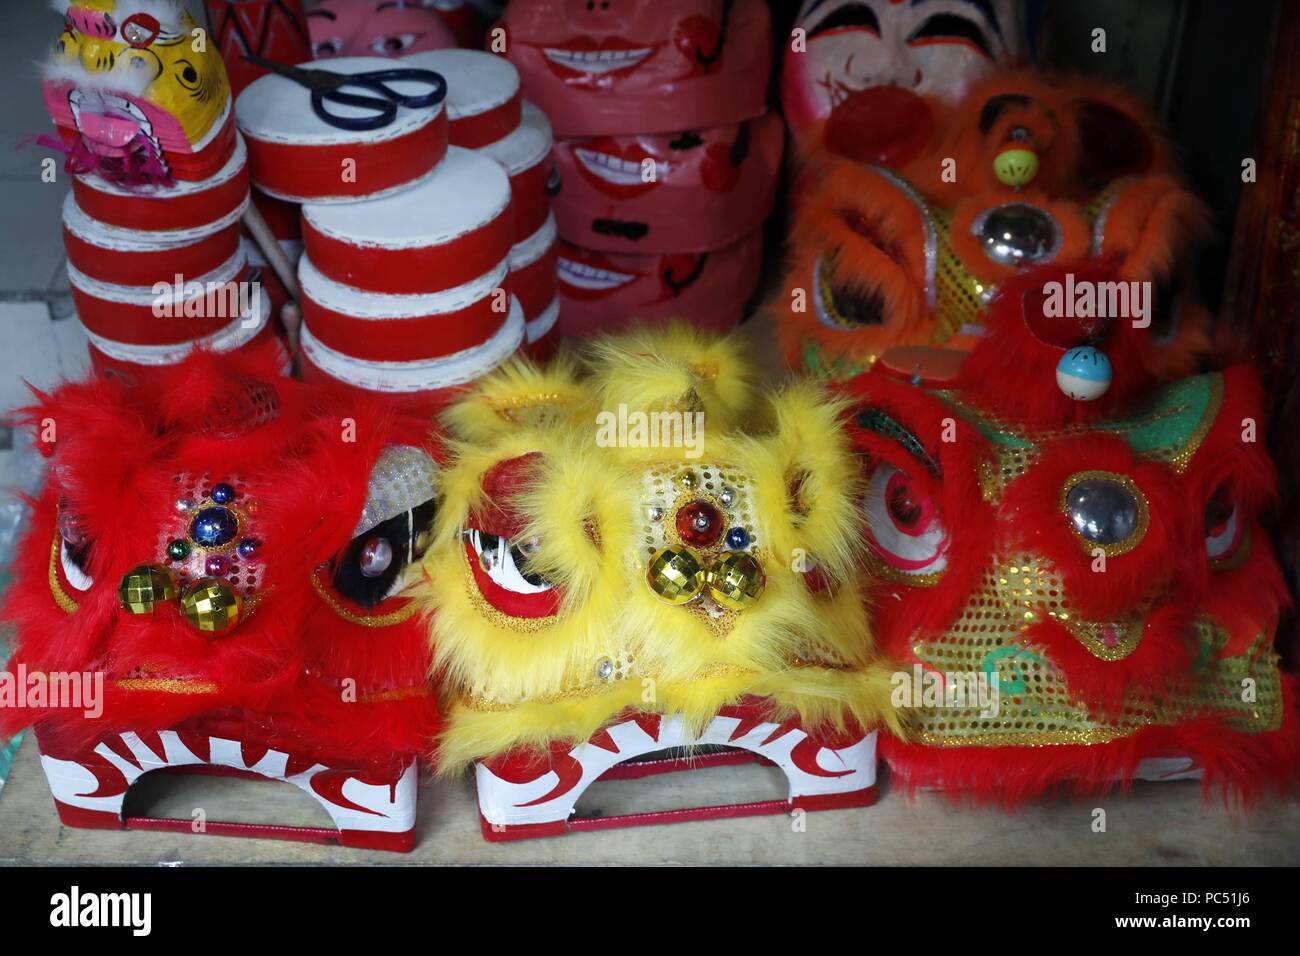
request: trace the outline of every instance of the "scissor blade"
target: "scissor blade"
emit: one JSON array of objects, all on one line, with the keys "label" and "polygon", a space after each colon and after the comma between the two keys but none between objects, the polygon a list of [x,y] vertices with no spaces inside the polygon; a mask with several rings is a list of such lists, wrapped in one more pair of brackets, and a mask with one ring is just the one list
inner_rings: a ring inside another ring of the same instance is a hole
[{"label": "scissor blade", "polygon": [[248,62],[296,82],[309,89],[327,91],[335,89],[346,79],[345,75],[318,69],[306,69],[251,55],[245,55],[244,59]]}]

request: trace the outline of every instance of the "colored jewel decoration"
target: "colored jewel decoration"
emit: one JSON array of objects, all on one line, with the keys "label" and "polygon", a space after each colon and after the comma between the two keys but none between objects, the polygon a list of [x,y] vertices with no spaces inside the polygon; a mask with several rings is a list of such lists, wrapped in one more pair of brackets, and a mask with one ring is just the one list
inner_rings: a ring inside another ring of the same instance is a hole
[{"label": "colored jewel decoration", "polygon": [[759,561],[748,552],[733,551],[722,555],[711,564],[705,575],[710,595],[716,603],[729,610],[742,610],[751,606],[761,597],[766,585],[766,576]]},{"label": "colored jewel decoration", "polygon": [[730,529],[726,535],[725,542],[728,549],[735,550],[743,550],[748,547],[750,540],[749,535],[745,528],[737,526]]},{"label": "colored jewel decoration", "polygon": [[176,499],[174,503],[175,510],[179,513],[187,513],[193,508],[194,504],[192,499],[182,497]]},{"label": "colored jewel decoration", "polygon": [[191,546],[185,539],[175,539],[168,544],[167,553],[169,558],[176,561],[181,561],[188,557],[191,551]]},{"label": "colored jewel decoration", "polygon": [[704,587],[704,570],[695,554],[688,547],[668,546],[656,551],[648,565],[646,575],[647,584],[654,595],[666,603],[676,605],[685,604],[695,599]]},{"label": "colored jewel decoration", "polygon": [[719,494],[719,500],[724,507],[730,507],[734,505],[738,497],[737,491],[733,488],[729,486],[723,488]]},{"label": "colored jewel decoration", "polygon": [[595,672],[598,679],[603,680],[608,680],[613,674],[615,669],[613,661],[606,657],[600,659],[596,665]]},{"label": "colored jewel decoration", "polygon": [[364,543],[358,560],[362,575],[371,578],[380,576],[390,567],[393,559],[393,552],[390,542],[384,536],[373,536]]},{"label": "colored jewel decoration", "polygon": [[241,616],[243,605],[243,600],[230,584],[217,578],[205,577],[197,581],[182,597],[180,603],[182,612],[188,622],[201,631],[211,633],[222,633],[235,626]]},{"label": "colored jewel decoration", "polygon": [[1068,487],[1064,495],[1064,509],[1075,532],[1087,540],[1103,546],[1122,546],[1138,533],[1142,525],[1142,507],[1132,489],[1118,480],[1102,477],[1095,477],[1077,481]]},{"label": "colored jewel decoration", "polygon": [[660,521],[663,517],[665,510],[661,503],[654,502],[644,506],[644,514],[647,521],[656,522]]},{"label": "colored jewel decoration", "polygon": [[222,506],[205,507],[197,513],[191,523],[189,533],[191,540],[204,547],[211,548],[221,547],[233,539],[238,531],[238,520],[232,511]]},{"label": "colored jewel decoration", "polygon": [[1060,243],[1059,229],[1055,221],[1044,211],[1034,206],[1023,203],[1010,203],[989,210],[977,218],[972,230],[980,238],[985,255],[995,263],[1014,268],[1047,260],[1054,255]]},{"label": "colored jewel decoration", "polygon": [[240,539],[236,547],[236,551],[241,558],[250,559],[258,550],[261,542],[253,538]]},{"label": "colored jewel decoration", "polygon": [[131,614],[148,614],[153,612],[159,603],[165,603],[175,599],[177,594],[177,585],[175,576],[170,569],[159,565],[138,565],[126,573],[121,580],[118,591],[120,606]]},{"label": "colored jewel decoration", "polygon": [[210,576],[219,577],[224,576],[229,569],[229,562],[226,556],[220,553],[208,555],[205,560],[205,573]]},{"label": "colored jewel decoration", "polygon": [[683,542],[694,547],[707,547],[715,543],[722,534],[723,524],[723,517],[719,509],[709,501],[695,500],[685,505],[678,510],[675,521],[677,533]]},{"label": "colored jewel decoration", "polygon": [[1078,401],[1091,401],[1097,399],[1109,389],[1113,374],[1110,360],[1104,352],[1089,346],[1083,346],[1068,350],[1058,363],[1056,378],[1058,386],[1063,393]]},{"label": "colored jewel decoration", "polygon": [[678,474],[674,480],[680,486],[684,488],[695,488],[698,480],[694,471],[690,470],[686,470]]},{"label": "colored jewel decoration", "polygon": [[222,482],[212,488],[211,499],[218,504],[226,504],[234,500],[236,496],[235,489],[230,484]]}]

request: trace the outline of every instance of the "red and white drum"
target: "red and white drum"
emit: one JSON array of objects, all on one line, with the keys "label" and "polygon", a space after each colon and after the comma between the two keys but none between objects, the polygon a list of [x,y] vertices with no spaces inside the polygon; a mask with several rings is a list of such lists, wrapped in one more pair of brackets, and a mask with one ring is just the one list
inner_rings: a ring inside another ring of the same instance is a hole
[{"label": "red and white drum", "polygon": [[235,255],[240,245],[240,227],[237,221],[211,229],[197,229],[171,233],[172,239],[160,242],[156,233],[111,227],[89,217],[78,206],[74,195],[70,193],[65,198],[63,209],[63,236],[69,264],[83,276],[100,282],[126,286],[152,286],[159,282],[171,283],[176,275],[189,276],[205,275],[217,269]]},{"label": "red and white drum", "polygon": [[583,0],[512,0],[504,17],[507,57],[518,69],[529,98],[548,114],[559,137],[585,137],[696,129],[738,123],[764,112],[773,48],[770,14],[765,0],[657,0],[653,3],[586,4]]},{"label": "red and white drum", "polygon": [[552,201],[561,234],[568,240],[591,249],[639,253],[702,252],[722,248],[757,230],[773,208],[783,155],[784,125],[777,113],[770,113],[739,124],[673,133],[562,140],[556,145],[555,160],[564,186]]},{"label": "red and white drum", "polygon": [[138,346],[175,347],[217,335],[258,307],[261,301],[261,286],[249,280],[246,254],[242,242],[234,254],[214,270],[195,276],[174,276],[157,282],[151,286],[114,284],[91,278],[69,263],[68,272],[73,300],[79,317],[88,334],[108,341]]},{"label": "red and white drum", "polygon": [[703,329],[725,331],[738,324],[758,283],[762,262],[762,236],[760,230],[717,252],[690,254],[637,255],[597,252],[560,240],[557,262],[557,274],[561,302],[560,333],[567,337],[585,337],[626,327],[635,321],[681,316]]},{"label": "red and white drum", "polygon": [[137,231],[177,234],[185,230],[204,229],[211,231],[237,219],[247,204],[249,189],[248,153],[243,139],[236,137],[233,151],[223,166],[211,176],[197,180],[175,180],[172,185],[125,188],[96,175],[77,175],[73,177],[72,192],[78,205],[86,215],[104,224]]},{"label": "red and white drum", "polygon": [[290,262],[296,264],[302,252],[302,243],[299,204],[279,199],[262,192],[254,187],[250,192],[250,200],[260,213],[274,237]]},{"label": "red and white drum", "polygon": [[550,123],[545,114],[533,104],[525,101],[523,105],[520,125],[508,137],[476,150],[481,155],[485,155],[499,162],[507,171],[510,181],[516,242],[524,241],[541,227],[550,212],[550,196],[558,187],[559,182],[552,158],[553,137]]},{"label": "red and white drum", "polygon": [[513,240],[510,216],[510,184],[503,170],[495,163],[473,151],[452,147],[433,175],[402,193],[363,202],[340,204],[305,204],[301,212],[305,253],[320,274],[341,284],[368,291],[399,295],[439,292],[474,281],[507,259]]},{"label": "red and white drum", "polygon": [[449,141],[452,145],[468,148],[480,148],[507,137],[520,125],[522,104],[518,71],[506,59],[483,51],[467,49],[441,49],[411,54],[403,58],[403,62],[415,67],[432,70],[442,75],[448,84],[446,107],[449,125]]},{"label": "red and white drum", "polygon": [[[271,306],[264,290],[244,314],[232,320],[212,334],[193,340],[174,344],[146,345],[120,342],[87,330],[91,360],[97,370],[122,377],[134,382],[142,380],[151,371],[178,363],[199,346],[218,352],[227,353],[274,336],[274,325],[270,320]],[[287,375],[290,368],[287,350],[282,363]]]},{"label": "red and white drum", "polygon": [[561,303],[558,293],[545,310],[534,319],[527,322],[524,350],[527,355],[536,360],[542,360],[550,358],[559,346],[560,338],[558,322],[561,308]]},{"label": "red and white drum", "polygon": [[519,299],[526,319],[531,322],[550,306],[557,294],[556,273],[557,231],[554,217],[549,215],[542,227],[525,241],[515,245],[510,252],[510,287],[512,294]]},{"label": "red and white drum", "polygon": [[[342,129],[326,121],[314,111],[309,90],[288,78],[270,74],[256,79],[237,97],[236,112],[239,128],[248,144],[253,182],[265,193],[292,202],[346,202],[392,194],[428,176],[440,162],[447,148],[447,119],[444,102],[421,110],[399,106],[392,122],[380,129],[359,131]],[[361,73],[393,69],[393,61],[375,57],[344,57],[306,64],[334,72]],[[330,101],[325,108],[337,115],[363,118],[375,111]],[[389,85],[398,92],[419,95],[430,92],[426,83],[392,81]]]},{"label": "red and white drum", "polygon": [[517,352],[524,339],[525,323],[519,303],[512,298],[505,323],[491,338],[473,347],[448,355],[404,361],[373,361],[348,355],[322,344],[313,330],[310,318],[306,319],[300,331],[303,377],[309,381],[327,377],[362,390],[426,398],[433,401],[449,390],[463,386],[485,375]]},{"label": "red and white drum", "polygon": [[460,286],[434,293],[398,295],[362,291],[326,278],[305,255],[299,265],[300,302],[305,322],[311,327],[314,340],[325,348],[349,357],[370,361],[403,362],[438,359],[476,347],[492,339],[506,323],[512,300],[507,291],[508,261],[504,259],[486,273]]}]

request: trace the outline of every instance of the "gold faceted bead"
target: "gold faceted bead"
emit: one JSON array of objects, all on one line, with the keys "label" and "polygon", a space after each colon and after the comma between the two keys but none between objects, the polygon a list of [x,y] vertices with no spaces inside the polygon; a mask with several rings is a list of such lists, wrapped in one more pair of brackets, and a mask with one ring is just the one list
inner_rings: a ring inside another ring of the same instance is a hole
[{"label": "gold faceted bead", "polygon": [[181,609],[186,619],[201,632],[220,633],[230,629],[237,623],[241,615],[243,602],[241,596],[224,580],[213,577],[205,577],[197,581],[181,598]]},{"label": "gold faceted bead", "polygon": [[766,575],[759,561],[748,552],[735,551],[726,553],[715,560],[708,569],[705,576],[711,597],[722,607],[732,610],[742,610],[753,605],[763,593],[766,585]]},{"label": "gold faceted bead", "polygon": [[677,546],[667,546],[656,552],[649,561],[646,574],[647,585],[655,596],[664,602],[675,605],[686,604],[698,597],[704,587],[705,579],[704,569],[695,554],[688,548]]},{"label": "gold faceted bead", "polygon": [[137,566],[124,575],[119,585],[118,594],[121,607],[132,614],[151,614],[158,604],[173,601],[177,595],[177,582],[174,573],[164,566],[146,564]]},{"label": "gold faceted bead", "polygon": [[675,479],[676,483],[683,488],[691,489],[695,488],[698,482],[696,474],[693,470],[688,469],[678,474]]}]

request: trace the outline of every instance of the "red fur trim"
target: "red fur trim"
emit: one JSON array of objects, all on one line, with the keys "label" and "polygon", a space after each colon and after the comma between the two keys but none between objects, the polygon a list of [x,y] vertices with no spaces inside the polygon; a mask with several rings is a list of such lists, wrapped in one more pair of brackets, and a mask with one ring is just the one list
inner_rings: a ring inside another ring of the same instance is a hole
[{"label": "red fur trim", "polygon": [[[417,619],[384,630],[344,623],[315,595],[310,574],[348,544],[365,502],[370,471],[381,450],[393,441],[426,443],[424,421],[395,412],[382,401],[326,385],[303,385],[280,375],[277,350],[270,347],[217,356],[201,353],[133,388],[102,379],[60,387],[24,413],[28,423],[53,422],[57,430],[49,482],[35,504],[31,528],[20,546],[2,615],[17,631],[12,665],[35,671],[101,671],[106,679],[104,717],[90,721],[64,712],[17,709],[0,712],[0,731],[12,732],[31,721],[57,726],[67,738],[89,742],[115,730],[157,731],[220,708],[240,708],[302,728],[298,748],[354,746],[358,759],[371,759],[367,748],[401,741],[408,750],[418,749],[437,715],[429,694],[387,701],[382,692],[422,686],[428,666],[427,644]],[[262,568],[255,607],[246,599],[243,619],[227,633],[206,636],[185,622],[176,603],[164,604],[148,615],[131,615],[118,607],[118,581],[136,564],[167,564],[166,541],[183,535],[186,518],[175,510],[179,473],[235,482],[246,525],[241,533],[262,542],[251,564]],[[72,614],[61,609],[52,593],[50,557],[60,503],[77,518],[90,547],[86,569],[94,582],[85,592],[73,589],[56,558],[53,578],[79,606]],[[358,704],[334,688],[354,680]],[[168,682],[124,689],[141,678]]]},{"label": "red fur trim", "polygon": [[[948,529],[947,568],[937,586],[913,585],[880,578],[872,579],[868,591],[876,613],[873,623],[877,639],[888,653],[902,659],[909,659],[913,635],[944,630],[975,587],[988,561],[986,546],[992,541],[995,528],[995,510],[982,498],[977,479],[977,461],[991,459],[990,447],[984,437],[936,397],[877,370],[847,383],[842,390],[853,402],[854,414],[867,407],[883,410],[915,435],[941,469],[942,478],[935,477],[913,455],[891,439],[852,423],[848,431],[856,447],[868,455],[868,473],[875,468],[870,461],[885,461],[909,475],[919,488],[938,505],[939,517]],[[954,441],[943,441],[950,430]]]},{"label": "red fur trim", "polygon": [[1122,739],[1101,744],[1004,747],[936,747],[907,743],[886,735],[881,740],[881,753],[892,773],[907,791],[941,787],[952,800],[971,799],[1012,807],[1052,791],[1089,794],[1128,789],[1142,759],[1186,755],[1204,771],[1202,786],[1207,798],[1216,789],[1225,801],[1236,800],[1249,805],[1272,791],[1288,792],[1295,788],[1300,771],[1300,712],[1297,708],[1298,687],[1294,678],[1283,676],[1284,713],[1282,726],[1275,731],[1250,734],[1230,729],[1217,719],[1206,717],[1171,726],[1145,727]]},{"label": "red fur trim", "polygon": [[[1067,283],[1067,274],[1073,274],[1075,283],[1123,281],[1112,263],[1085,261],[1076,263],[1054,263],[1023,272],[1003,282],[986,313],[987,334],[964,361],[956,386],[974,403],[1001,416],[1033,426],[1058,426],[1113,417],[1152,387],[1152,377],[1144,359],[1152,344],[1146,329],[1134,329],[1130,321],[1116,317],[1100,346],[1111,362],[1113,377],[1109,390],[1100,398],[1090,402],[1077,401],[1062,393],[1056,382],[1056,369],[1067,348],[1042,342],[1032,333],[1023,316],[1027,302],[1032,309],[1049,282]],[[1091,344],[1081,328],[1076,345]]]}]

